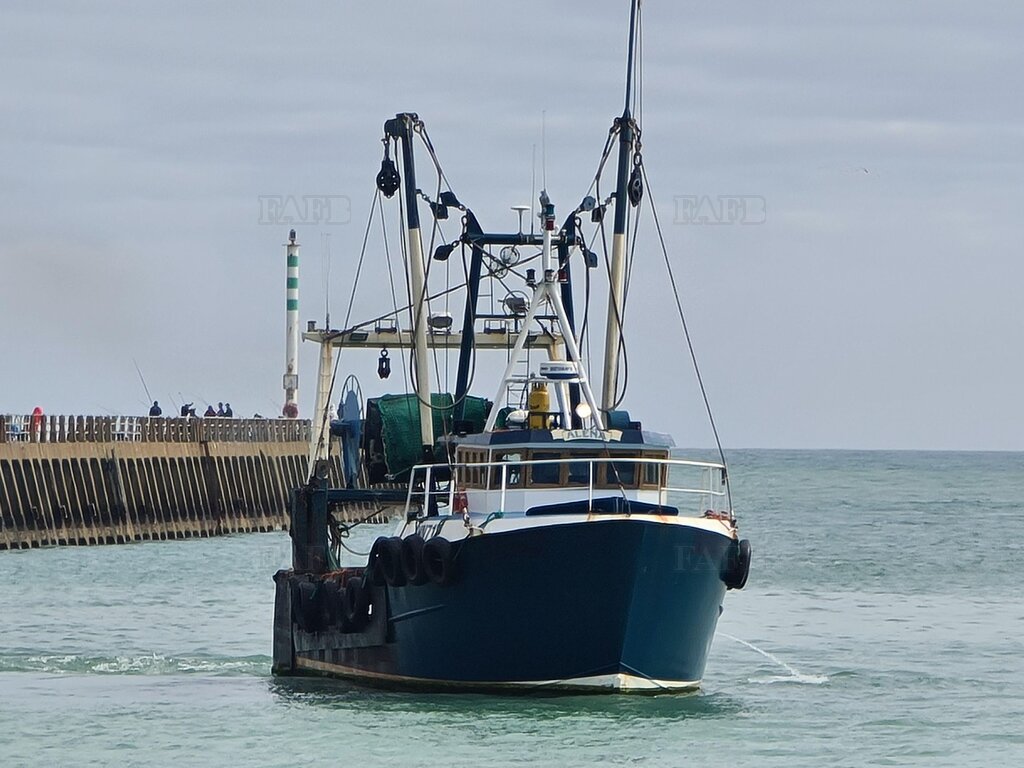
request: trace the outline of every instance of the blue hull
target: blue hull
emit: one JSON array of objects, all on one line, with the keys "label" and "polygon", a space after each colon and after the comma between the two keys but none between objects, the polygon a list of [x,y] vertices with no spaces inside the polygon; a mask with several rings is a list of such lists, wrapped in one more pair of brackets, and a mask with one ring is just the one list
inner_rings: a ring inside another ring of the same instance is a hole
[{"label": "blue hull", "polygon": [[[650,690],[696,687],[702,677],[726,588],[720,576],[731,541],[723,535],[688,526],[633,519],[618,519],[536,527],[475,537],[455,543],[458,578],[454,584],[378,588],[374,597],[375,610],[386,605],[386,617],[377,615],[378,641],[355,645],[339,632],[293,637],[294,672],[329,674],[402,687],[498,689],[519,686],[618,688],[624,676]],[[306,635],[293,623],[292,633]]]}]

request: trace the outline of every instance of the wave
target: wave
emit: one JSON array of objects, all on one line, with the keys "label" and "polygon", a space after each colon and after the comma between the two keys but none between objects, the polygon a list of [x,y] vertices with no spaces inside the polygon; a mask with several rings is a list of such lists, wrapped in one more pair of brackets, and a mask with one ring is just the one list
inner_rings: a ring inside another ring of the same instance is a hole
[{"label": "wave", "polygon": [[199,656],[165,656],[157,653],[136,655],[98,656],[67,654],[9,653],[0,656],[0,672],[25,672],[49,674],[167,675],[196,674],[211,676],[269,676],[271,660],[268,656],[229,657]]},{"label": "wave", "polygon": [[719,631],[718,634],[733,640],[755,651],[784,669],[789,674],[771,676],[764,678],[752,678],[748,682],[761,684],[781,683],[779,682],[819,685],[829,682],[829,677],[825,675],[804,674],[791,665],[780,659],[775,655],[747,641],[724,632]]}]

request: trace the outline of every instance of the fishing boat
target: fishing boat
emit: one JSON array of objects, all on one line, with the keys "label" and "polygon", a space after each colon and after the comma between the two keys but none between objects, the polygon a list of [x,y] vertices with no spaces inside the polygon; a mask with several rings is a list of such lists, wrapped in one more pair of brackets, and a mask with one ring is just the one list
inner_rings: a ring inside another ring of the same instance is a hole
[{"label": "fishing boat", "polygon": [[[713,461],[680,458],[669,436],[646,429],[620,406],[624,393],[620,375],[627,268],[633,257],[630,234],[647,187],[635,117],[639,1],[631,3],[625,108],[612,124],[591,189],[559,224],[554,202],[541,190],[538,211],[519,206],[519,231],[488,232],[448,186],[424,122],[412,112],[386,120],[376,206],[398,195],[410,303],[378,318],[333,329],[310,325],[304,337],[319,344],[320,360],[308,483],[291,494],[293,567],[276,573],[273,672],[278,675],[330,675],[363,684],[407,689],[467,691],[678,692],[699,688],[726,592],[746,585],[751,546],[738,535],[724,455]],[[608,292],[600,402],[591,383],[593,357],[578,323],[573,271],[596,269],[600,257],[590,249],[606,226],[612,218],[611,247],[605,252]],[[407,354],[412,392],[362,401],[352,377],[346,383],[337,420],[327,419],[342,354],[347,349],[379,349],[378,376],[390,376],[391,353]],[[347,529],[335,512],[354,503],[398,512],[394,535],[379,537],[359,566],[341,566]],[[497,391],[491,400],[470,393],[479,352],[506,356]],[[445,263],[458,248],[466,274],[440,292],[430,288],[429,266]],[[458,354],[454,394],[434,391],[431,376],[438,352]],[[414,148],[425,147],[439,183],[434,197],[417,188]],[[458,289],[465,298],[460,332],[450,312],[432,312],[431,301]],[[601,199],[601,172],[617,150],[615,191]],[[458,211],[458,237],[438,240],[439,227]],[[344,478],[331,477],[330,451],[341,451]],[[430,211],[431,247],[424,251],[421,214]],[[528,210],[536,223],[526,232],[521,216]]]}]

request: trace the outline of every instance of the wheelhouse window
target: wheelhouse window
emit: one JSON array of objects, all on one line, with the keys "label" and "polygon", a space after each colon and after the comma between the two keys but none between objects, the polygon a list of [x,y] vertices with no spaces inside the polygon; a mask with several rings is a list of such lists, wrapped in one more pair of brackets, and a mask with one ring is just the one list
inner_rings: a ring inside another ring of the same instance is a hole
[{"label": "wheelhouse window", "polygon": [[463,450],[459,452],[460,474],[460,481],[468,488],[484,488],[486,479],[486,469],[478,465],[486,460],[486,454],[480,451],[467,450]]},{"label": "wheelhouse window", "polygon": [[[551,463],[549,464],[535,464],[531,465],[531,483],[535,485],[557,485],[560,483],[561,463]],[[537,461],[554,460],[558,460],[562,458],[559,453],[537,451],[532,453],[531,460]]]},{"label": "wheelhouse window", "polygon": [[619,460],[610,462],[605,465],[605,478],[607,487],[635,487],[637,478],[637,465],[635,461],[631,460]]},{"label": "wheelhouse window", "polygon": [[[567,484],[588,486],[591,481],[591,462],[587,460],[571,461],[567,462]],[[597,480],[595,471],[595,480]]]},{"label": "wheelhouse window", "polygon": [[648,463],[643,465],[643,482],[645,486],[661,487],[661,469],[662,465],[653,463]]},{"label": "wheelhouse window", "polygon": [[522,469],[523,453],[518,451],[495,454],[494,461],[507,464],[507,466],[495,466],[491,468],[491,474],[490,489],[498,489],[502,488],[502,474],[506,473],[505,487],[509,488],[521,486],[522,480]]}]

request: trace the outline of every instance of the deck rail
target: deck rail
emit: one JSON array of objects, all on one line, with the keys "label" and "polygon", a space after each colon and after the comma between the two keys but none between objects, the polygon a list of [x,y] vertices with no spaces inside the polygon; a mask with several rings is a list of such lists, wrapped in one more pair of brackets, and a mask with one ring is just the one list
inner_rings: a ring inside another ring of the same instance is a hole
[{"label": "deck rail", "polygon": [[223,442],[309,442],[311,425],[309,420],[285,419],[240,419],[220,417],[198,417],[194,418],[122,416],[44,415],[2,414],[0,418],[0,443],[54,443],[159,442],[182,443]]},{"label": "deck rail", "polygon": [[[659,503],[668,504],[674,497],[696,500],[698,515],[710,511],[732,514],[723,465],[719,463],[683,459],[609,456],[605,457],[591,457],[455,463],[450,465],[424,464],[413,467],[409,484],[406,505],[407,516],[415,503],[427,515],[433,506],[446,504],[449,509],[454,509],[454,498],[459,482],[460,471],[486,469],[489,476],[491,468],[500,468],[501,483],[497,488],[476,489],[488,493],[500,493],[500,498],[497,513],[505,513],[508,491],[537,490],[563,492],[587,493],[588,506],[592,507],[594,498],[596,470],[597,465],[613,464],[617,467],[627,464],[637,465],[637,473],[642,466],[653,465],[668,468],[667,473],[658,472],[659,481],[648,488],[637,488],[634,484],[596,489],[622,491],[648,490],[659,493]],[[588,483],[582,484],[532,486],[526,479],[525,467],[561,464],[588,464]],[[672,485],[672,468],[699,472],[699,482],[682,485]],[[439,468],[450,468],[452,480],[442,484],[431,482]],[[518,471],[524,479],[523,485],[510,485],[509,471]],[[422,478],[422,488],[416,488],[418,478]]]}]

